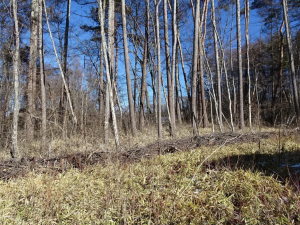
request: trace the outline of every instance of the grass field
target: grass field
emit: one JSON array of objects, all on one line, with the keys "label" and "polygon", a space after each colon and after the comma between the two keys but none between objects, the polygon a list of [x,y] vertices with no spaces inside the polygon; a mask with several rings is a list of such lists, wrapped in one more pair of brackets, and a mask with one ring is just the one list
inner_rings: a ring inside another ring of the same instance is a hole
[{"label": "grass field", "polygon": [[[278,140],[268,139],[262,140],[259,148],[257,143],[236,144],[225,146],[217,146],[203,147],[184,152],[156,156],[150,159],[142,159],[139,163],[124,164],[108,161],[103,165],[90,166],[81,171],[73,169],[63,173],[50,173],[44,174],[32,172],[22,177],[15,178],[8,181],[0,181],[0,218],[1,224],[300,224],[300,200],[299,189],[291,182],[282,182],[271,176],[266,176],[261,172],[248,169],[223,167],[216,169],[209,168],[209,162],[229,156],[262,153],[273,155],[278,153]],[[281,142],[287,152],[292,152],[298,150],[300,145],[297,137],[292,136],[283,138]]]}]

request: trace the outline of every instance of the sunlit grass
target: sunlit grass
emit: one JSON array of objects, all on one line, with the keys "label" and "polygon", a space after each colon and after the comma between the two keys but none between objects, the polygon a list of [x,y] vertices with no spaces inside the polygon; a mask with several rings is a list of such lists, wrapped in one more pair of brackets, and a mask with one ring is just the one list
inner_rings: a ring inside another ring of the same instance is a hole
[{"label": "sunlit grass", "polygon": [[[211,224],[290,224],[299,222],[300,208],[300,195],[287,185],[283,186],[280,182],[270,176],[264,176],[258,172],[246,171],[238,169],[234,171],[224,168],[220,170],[211,170],[200,167],[202,161],[219,146],[215,147],[203,147],[185,152],[156,156],[151,159],[144,159],[137,163],[131,164],[109,163],[86,168],[83,172],[72,170],[62,174],[37,174],[33,173],[7,182],[0,181],[0,221],[4,224],[118,224],[122,223],[135,224]],[[279,151],[277,139],[261,140],[260,146],[256,143],[235,144],[221,147],[207,160],[212,160],[235,154],[248,154],[260,152],[274,154]],[[281,140],[287,151],[292,151],[300,146],[296,136],[286,137]]]}]

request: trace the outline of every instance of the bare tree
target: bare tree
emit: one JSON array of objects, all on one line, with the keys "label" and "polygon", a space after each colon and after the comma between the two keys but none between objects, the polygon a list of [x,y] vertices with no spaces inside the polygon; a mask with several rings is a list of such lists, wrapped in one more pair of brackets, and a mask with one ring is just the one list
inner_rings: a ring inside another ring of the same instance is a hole
[{"label": "bare tree", "polygon": [[198,63],[198,44],[199,32],[200,12],[200,0],[197,0],[196,3],[196,10],[194,24],[194,33],[193,52],[193,60],[192,79],[192,95],[191,93],[192,99],[192,120],[193,130],[194,134],[198,134],[196,111],[196,88],[198,73],[197,67]]},{"label": "bare tree", "polygon": [[170,114],[170,120],[171,136],[174,137],[175,137],[175,128],[176,130],[175,123],[175,116],[174,97],[174,85],[173,80],[171,74],[171,66],[170,51],[169,42],[168,23],[168,15],[167,17],[168,11],[167,0],[164,0],[163,9],[164,7],[164,31],[165,45],[166,65],[167,76],[168,94],[168,98]]},{"label": "bare tree", "polygon": [[155,0],[154,1],[155,6],[156,30],[156,41],[157,57],[158,83],[157,93],[158,103],[158,136],[159,142],[162,138],[162,132],[161,113],[161,77],[162,79],[161,70],[161,63],[160,40],[160,36],[159,31],[160,33],[159,22],[159,5],[162,0],[158,0],[160,1],[158,2]]},{"label": "bare tree", "polygon": [[250,67],[250,58],[249,54],[250,50],[249,35],[249,11],[250,9],[249,4],[249,0],[245,0],[245,27],[246,45],[246,56],[247,68],[248,86],[248,103],[249,121],[249,126],[251,131],[252,129],[252,123],[251,106],[251,86]]},{"label": "bare tree", "polygon": [[292,78],[293,93],[295,109],[298,119],[299,122],[300,120],[300,112],[299,101],[298,92],[297,81],[296,76],[294,59],[293,50],[293,46],[290,28],[289,20],[288,9],[287,0],[282,0],[283,5],[284,17],[286,32],[287,41],[288,45],[289,56],[290,66],[291,80]]},{"label": "bare tree", "polygon": [[[107,46],[105,33],[104,30],[104,13],[102,5],[102,0],[98,0],[98,7],[99,5],[98,12],[98,18],[100,23],[101,35],[101,41],[102,45],[101,46],[103,51],[107,78],[107,83],[106,81],[107,89],[106,96],[108,96],[106,101],[110,101],[110,107],[112,116],[114,133],[115,137],[115,143],[117,148],[119,148],[119,140],[117,123],[115,113],[113,97],[112,89],[111,84],[110,72],[109,68],[110,68],[109,64],[109,60],[107,56],[109,53],[111,49]],[[111,8],[113,7],[110,7],[109,12],[109,14],[111,14]],[[109,15],[109,18],[114,18],[110,15]]]},{"label": "bare tree", "polygon": [[103,51],[101,47],[100,49],[100,64],[99,81],[99,121],[100,129],[102,129],[103,124],[104,106],[104,83],[103,76],[104,78],[103,71],[104,73],[103,69],[104,65],[103,64]]},{"label": "bare tree", "polygon": [[199,64],[199,80],[200,87],[199,85],[200,90],[201,100],[201,106],[203,118],[203,127],[206,128],[208,127],[208,119],[206,106],[205,93],[204,81],[203,62],[203,57],[204,45],[206,37],[206,26],[207,20],[208,4],[210,0],[205,0],[203,6],[203,11],[200,25],[200,32],[201,32],[202,28],[202,23],[204,28],[202,35],[202,33],[199,34],[203,36],[200,39],[199,54],[199,59],[200,57]]},{"label": "bare tree", "polygon": [[18,13],[18,8],[16,0],[12,1],[13,10],[15,41],[15,45],[13,59],[13,67],[14,87],[14,110],[13,121],[12,142],[11,153],[11,157],[14,158],[16,157],[16,153],[18,153],[18,128],[19,108],[19,68],[20,62],[19,64],[20,56],[20,44],[19,25],[17,13]]},{"label": "bare tree", "polygon": [[[172,50],[172,74],[171,78],[172,82],[172,86],[173,98],[172,97],[173,103],[173,107],[174,115],[172,115],[174,118],[172,118],[174,125],[175,128],[175,116],[174,94],[174,85],[175,81],[178,81],[180,80],[178,79],[175,80],[176,70],[176,62],[179,62],[176,60],[177,52],[177,22],[177,1],[175,0],[173,0],[172,19],[172,45],[173,43]],[[176,82],[176,87],[177,97],[178,95],[178,82]],[[176,104],[177,106],[177,102],[176,100]],[[177,116],[180,117],[180,115]]]},{"label": "bare tree", "polygon": [[146,0],[146,11],[145,28],[145,32],[144,49],[143,56],[142,75],[141,89],[140,104],[140,117],[139,115],[140,123],[140,129],[143,130],[144,128],[145,118],[145,114],[144,112],[145,108],[144,103],[145,105],[145,100],[147,85],[147,73],[148,53],[148,39],[149,33],[148,35],[149,29],[149,7],[149,0]]},{"label": "bare tree", "polygon": [[131,128],[133,136],[137,135],[136,134],[136,121],[135,114],[134,105],[131,87],[131,80],[129,64],[129,56],[128,49],[127,36],[126,19],[126,15],[125,0],[122,0],[122,18],[123,30],[123,34],[124,54],[125,62],[126,74],[127,86],[128,98],[130,114]]},{"label": "bare tree", "polygon": [[[70,22],[71,4],[71,0],[67,0],[67,11],[66,22],[64,39],[63,54],[63,70],[68,88],[69,88],[70,82],[69,76],[67,70],[67,65],[69,41],[69,26]],[[65,125],[66,121],[66,117],[67,113],[66,109],[64,107],[65,101],[67,94],[66,88],[64,87],[64,83],[62,87],[62,92],[60,104],[60,112],[62,117],[63,115],[63,125]]]},{"label": "bare tree", "polygon": [[41,99],[42,119],[41,129],[42,141],[42,149],[44,153],[46,151],[47,143],[47,139],[46,141],[47,135],[47,126],[46,122],[47,117],[46,106],[46,95],[45,84],[44,67],[44,63],[43,44],[43,4],[42,0],[39,0],[39,21],[38,34],[39,38],[38,45],[39,57],[40,71],[41,93]]},{"label": "bare tree", "polygon": [[244,111],[243,92],[243,72],[242,63],[241,36],[240,14],[240,0],[236,0],[236,15],[237,31],[237,46],[238,64],[239,82],[239,90],[240,108],[240,128],[243,130],[245,126],[244,123]]},{"label": "bare tree", "polygon": [[35,103],[34,105],[35,97],[36,84],[37,60],[37,55],[38,23],[38,0],[32,0],[31,5],[31,17],[30,19],[31,23],[30,42],[29,63],[27,79],[27,107],[26,124],[26,128],[27,140],[32,140],[34,137],[34,119],[33,115],[35,110]]},{"label": "bare tree", "polygon": [[215,11],[214,0],[212,0],[211,3],[211,8],[212,22],[214,27],[213,31],[214,35],[214,40],[215,58],[216,66],[217,84],[218,101],[219,119],[220,131],[223,132],[222,112],[222,101],[221,82],[221,76],[219,58],[219,53],[218,44],[217,33],[215,15]]}]

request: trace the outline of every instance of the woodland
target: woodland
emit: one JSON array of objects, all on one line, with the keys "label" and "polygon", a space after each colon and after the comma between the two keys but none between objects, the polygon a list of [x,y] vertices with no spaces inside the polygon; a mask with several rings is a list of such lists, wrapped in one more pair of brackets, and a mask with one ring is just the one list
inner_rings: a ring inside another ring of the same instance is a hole
[{"label": "woodland", "polygon": [[[2,1],[1,32],[1,148],[10,149],[12,158],[17,156],[19,139],[28,143],[41,139],[41,150],[46,152],[52,139],[77,135],[87,136],[95,132],[105,145],[112,137],[118,149],[120,132],[134,137],[148,126],[157,126],[157,139],[162,139],[162,124],[169,124],[168,134],[175,139],[177,126],[183,123],[190,124],[194,135],[199,134],[199,130],[210,127],[213,131],[229,131],[244,130],[246,125],[251,130],[261,127],[297,126],[299,122],[299,78],[300,68],[299,45],[299,1],[221,1],[217,2],[211,1],[105,1],[93,2],[76,0],[73,4],[80,8],[79,18],[83,23],[72,21],[71,1],[47,1],[35,1]],[[251,14],[256,20],[249,33]]]},{"label": "woodland", "polygon": [[300,89],[300,0],[66,0],[1,0],[0,7],[0,196],[4,200],[0,208],[0,220],[5,224],[192,224],[296,224],[300,222],[300,146]]}]

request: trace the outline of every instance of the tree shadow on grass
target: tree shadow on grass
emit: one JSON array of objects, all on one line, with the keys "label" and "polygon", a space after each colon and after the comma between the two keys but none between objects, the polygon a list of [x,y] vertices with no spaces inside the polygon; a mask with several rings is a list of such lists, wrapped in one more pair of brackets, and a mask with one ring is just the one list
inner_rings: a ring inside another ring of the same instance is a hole
[{"label": "tree shadow on grass", "polygon": [[300,188],[300,149],[296,149],[295,151],[287,151],[283,148],[281,151],[275,154],[260,154],[236,155],[225,157],[220,159],[205,163],[204,166],[207,169],[220,170],[218,169],[227,168],[233,170],[241,169],[261,172],[263,176],[264,175],[269,176],[273,176],[284,184],[288,182],[292,186],[299,190]]}]

